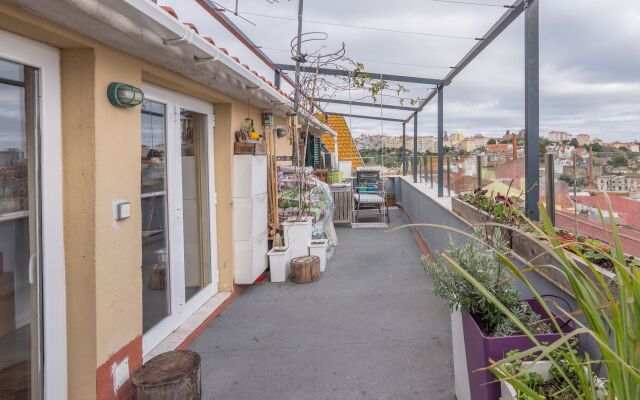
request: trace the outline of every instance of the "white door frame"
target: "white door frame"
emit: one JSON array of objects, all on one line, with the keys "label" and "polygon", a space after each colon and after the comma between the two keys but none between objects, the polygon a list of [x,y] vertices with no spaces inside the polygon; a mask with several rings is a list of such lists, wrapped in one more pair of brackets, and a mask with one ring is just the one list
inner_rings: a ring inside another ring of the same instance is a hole
[{"label": "white door frame", "polygon": [[39,131],[36,136],[39,141],[39,152],[40,228],[41,253],[39,257],[41,264],[42,305],[41,313],[43,353],[43,396],[45,400],[67,399],[67,343],[65,266],[63,232],[62,179],[61,110],[60,56],[58,49],[17,35],[0,30],[0,58],[39,69],[38,89],[40,96],[38,108],[39,114]]},{"label": "white door frame", "polygon": [[[143,356],[147,354],[180,325],[209,299],[217,293],[218,285],[217,250],[216,226],[213,136],[214,118],[212,105],[200,100],[194,99],[148,83],[143,83],[142,89],[147,99],[165,104],[166,182],[165,192],[166,194],[167,220],[165,224],[168,230],[169,279],[167,283],[170,299],[170,314],[143,335]],[[184,282],[184,259],[183,246],[179,242],[183,241],[182,190],[182,178],[180,152],[180,109],[197,112],[206,116],[206,133],[204,141],[207,150],[206,154],[207,170],[209,181],[208,205],[210,218],[209,225],[210,269],[211,282],[185,303]]]}]

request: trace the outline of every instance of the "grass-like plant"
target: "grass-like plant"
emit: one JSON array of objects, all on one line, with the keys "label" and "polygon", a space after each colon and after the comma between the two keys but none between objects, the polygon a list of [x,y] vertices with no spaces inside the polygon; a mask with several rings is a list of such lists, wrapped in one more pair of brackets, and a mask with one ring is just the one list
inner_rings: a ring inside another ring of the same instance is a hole
[{"label": "grass-like plant", "polygon": [[[607,282],[596,269],[593,263],[581,252],[576,253],[591,271],[592,276],[587,275],[565,251],[557,236],[556,232],[544,206],[540,204],[541,225],[528,221],[529,229],[537,235],[546,238],[545,251],[553,257],[568,282],[571,293],[577,304],[577,309],[572,312],[555,303],[553,311],[572,322],[576,328],[570,333],[563,333],[548,306],[525,275],[540,266],[531,264],[522,269],[513,262],[509,255],[467,232],[432,224],[419,224],[419,226],[445,229],[465,236],[468,240],[484,243],[520,281],[530,289],[561,337],[554,343],[541,343],[536,339],[535,334],[516,314],[502,303],[489,288],[446,253],[442,255],[442,260],[475,288],[536,345],[531,349],[511,355],[502,360],[497,360],[489,368],[497,377],[508,381],[518,390],[522,399],[542,400],[546,399],[527,385],[522,373],[512,374],[509,366],[514,362],[531,357],[535,362],[546,359],[550,360],[558,372],[558,378],[566,387],[566,393],[570,393],[575,399],[600,400],[604,398],[612,400],[640,400],[640,268],[634,264],[629,265],[623,251],[617,226],[613,220],[608,223],[600,212],[602,224],[610,229],[612,239],[608,252],[598,246],[584,242],[583,247],[608,259],[612,264],[617,284],[617,294],[612,292]],[[571,350],[571,342],[580,336],[591,339],[601,354],[580,356]],[[594,370],[605,369],[607,379],[604,389],[596,378]],[[522,234],[531,235],[524,230],[499,224],[488,224],[518,231]],[[572,377],[568,376],[560,364],[572,366]],[[561,358],[555,359],[549,355],[562,349]],[[614,214],[607,196],[609,215]]]}]

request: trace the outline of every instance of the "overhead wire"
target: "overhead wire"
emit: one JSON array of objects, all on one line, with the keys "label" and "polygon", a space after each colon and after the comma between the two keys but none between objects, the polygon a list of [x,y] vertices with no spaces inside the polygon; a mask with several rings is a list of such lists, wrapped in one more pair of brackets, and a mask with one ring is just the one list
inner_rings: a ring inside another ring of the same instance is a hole
[{"label": "overhead wire", "polygon": [[[463,40],[479,40],[479,38],[467,36],[450,35],[413,31],[409,31],[385,28],[366,26],[354,25],[312,20],[303,19],[303,22],[324,25],[364,30],[377,31],[391,33],[407,34],[432,37],[452,39]],[[277,16],[259,13],[243,12],[239,12],[237,13],[250,16],[292,21],[298,22],[296,18]]]}]

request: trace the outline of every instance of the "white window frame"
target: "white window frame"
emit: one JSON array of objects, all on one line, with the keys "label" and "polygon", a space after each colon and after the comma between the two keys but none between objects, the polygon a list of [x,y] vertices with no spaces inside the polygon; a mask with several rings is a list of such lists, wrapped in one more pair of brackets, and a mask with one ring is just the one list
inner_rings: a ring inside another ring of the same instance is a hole
[{"label": "white window frame", "polygon": [[60,55],[58,49],[5,31],[0,30],[0,58],[39,69],[39,115],[40,116],[38,138],[40,142],[39,163],[40,167],[39,175],[41,222],[40,226],[42,271],[42,312],[43,352],[43,396],[45,400],[67,399],[67,342],[65,266],[63,232],[62,173],[61,108]]},{"label": "white window frame", "polygon": [[167,237],[169,249],[169,278],[167,284],[170,297],[170,314],[143,335],[143,357],[152,351],[157,345],[182,324],[213,296],[218,292],[219,272],[217,261],[216,205],[213,132],[214,126],[214,110],[212,105],[204,101],[189,97],[149,83],[143,83],[142,88],[146,99],[165,104],[166,142],[166,187],[181,187],[181,171],[178,159],[173,159],[174,154],[171,149],[179,148],[180,121],[178,117],[180,109],[185,109],[202,114],[207,116],[205,144],[207,151],[207,172],[209,180],[208,205],[210,218],[209,223],[210,270],[211,282],[185,303],[184,290],[184,270],[176,267],[184,264],[184,255],[170,242],[184,237],[176,230],[182,230],[182,221],[181,210],[177,210],[176,206],[182,203],[174,190],[165,190],[167,197],[166,213],[167,217],[166,226],[169,231]]}]

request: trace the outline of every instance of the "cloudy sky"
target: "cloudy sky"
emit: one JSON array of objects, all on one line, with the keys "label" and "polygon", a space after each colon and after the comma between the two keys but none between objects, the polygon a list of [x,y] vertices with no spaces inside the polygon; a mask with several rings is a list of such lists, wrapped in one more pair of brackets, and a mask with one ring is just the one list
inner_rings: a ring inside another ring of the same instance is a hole
[{"label": "cloudy sky", "polygon": [[[640,0],[541,0],[541,134],[556,129],[573,133],[585,132],[608,141],[640,139]],[[504,12],[505,8],[485,5],[500,5],[511,0],[480,0],[485,6],[426,0],[406,0],[391,2],[384,0],[306,0],[304,7],[304,32],[319,31],[328,33],[328,40],[310,43],[306,50],[332,51],[344,43],[349,57],[364,63],[368,71],[442,78],[475,43],[474,37],[481,37]],[[445,128],[448,132],[479,133],[501,136],[507,129],[518,130],[524,126],[524,25],[522,16],[513,24],[445,89]],[[238,26],[276,62],[291,63],[288,47],[296,32],[297,1],[238,0],[240,14],[253,22],[255,26],[230,14]],[[273,73],[231,36],[193,0],[158,0],[159,4],[173,7],[182,21],[195,23],[201,33],[212,36],[216,42],[271,79]],[[400,134],[402,124],[352,119],[352,129],[355,134],[383,131],[388,134]],[[434,101],[419,116],[419,135],[436,133],[436,109]],[[431,88],[419,85],[407,85],[411,91],[402,95],[413,98],[424,96]],[[352,113],[380,115],[380,110],[353,106]],[[405,118],[408,112],[384,110],[383,115],[394,118]],[[394,91],[388,91],[383,103],[398,104]],[[349,106],[331,105],[327,110],[349,113]],[[217,0],[226,7],[235,8],[235,0]],[[382,30],[360,29],[335,25],[350,25],[376,28]],[[340,93],[337,98],[348,98],[348,93]],[[361,95],[353,91],[352,98]]]}]

